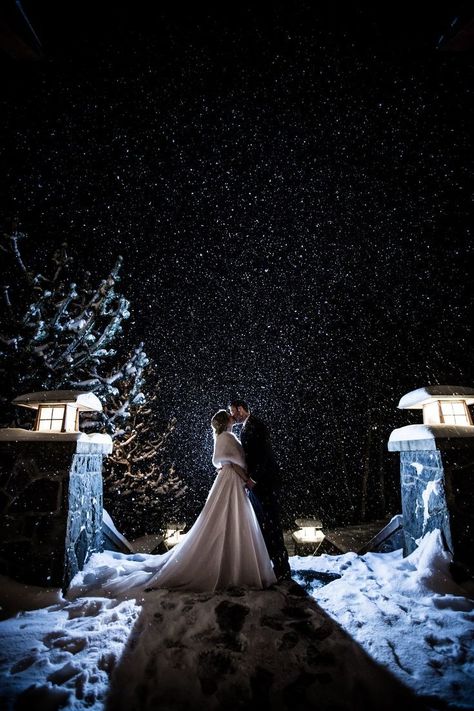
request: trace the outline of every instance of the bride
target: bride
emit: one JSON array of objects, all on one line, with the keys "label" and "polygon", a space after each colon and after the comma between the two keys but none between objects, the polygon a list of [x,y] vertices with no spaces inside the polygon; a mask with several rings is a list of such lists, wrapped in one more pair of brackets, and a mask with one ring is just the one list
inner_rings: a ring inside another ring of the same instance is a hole
[{"label": "bride", "polygon": [[163,565],[148,583],[148,587],[178,588],[199,591],[211,591],[234,586],[247,586],[255,588],[265,588],[276,581],[260,528],[245,490],[245,485],[250,483],[242,447],[231,430],[235,419],[224,410],[219,410],[211,420],[214,436],[214,449],[212,462],[218,473],[209,493],[203,509],[193,526],[180,543],[163,556]]},{"label": "bride", "polygon": [[[97,567],[93,576],[95,584],[99,583],[102,593],[116,594],[127,593],[136,588],[148,590],[159,588],[189,590],[198,592],[220,590],[234,586],[245,586],[262,589],[277,581],[255,513],[245,490],[246,485],[252,486],[247,473],[244,453],[241,444],[230,430],[236,420],[224,410],[220,410],[212,417],[211,424],[214,435],[214,448],[212,462],[218,471],[202,511],[192,527],[180,543],[163,555],[153,556],[126,556],[115,554],[121,561],[119,578],[110,579],[110,570],[103,570],[103,578]],[[80,582],[75,579],[72,583],[69,593],[85,592]],[[89,575],[85,572],[76,576],[87,586]]]}]

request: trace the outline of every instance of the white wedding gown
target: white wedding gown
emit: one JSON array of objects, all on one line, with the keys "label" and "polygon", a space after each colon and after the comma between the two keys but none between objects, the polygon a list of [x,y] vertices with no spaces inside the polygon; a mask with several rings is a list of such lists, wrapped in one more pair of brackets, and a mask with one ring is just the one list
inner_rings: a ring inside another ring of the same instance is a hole
[{"label": "white wedding gown", "polygon": [[216,436],[212,463],[219,471],[209,493],[202,511],[192,527],[180,543],[160,558],[160,569],[148,582],[148,587],[158,587],[199,591],[212,591],[233,586],[248,586],[254,588],[263,588],[277,582],[258,522],[244,487],[244,482],[237,472],[239,467],[245,470],[245,459],[242,447],[237,439],[231,432],[226,431]]},{"label": "white wedding gown", "polygon": [[114,554],[118,564],[114,569],[100,564],[100,555],[94,562],[92,574],[88,574],[87,569],[72,581],[69,595],[88,594],[99,586],[101,593],[116,596],[151,588],[163,588],[201,592],[219,590],[234,586],[245,586],[262,590],[277,581],[256,516],[245,490],[244,480],[239,476],[238,471],[245,473],[245,457],[240,443],[232,433],[226,431],[216,436],[212,464],[219,470],[202,511],[192,527],[179,544],[163,555],[132,555]]}]

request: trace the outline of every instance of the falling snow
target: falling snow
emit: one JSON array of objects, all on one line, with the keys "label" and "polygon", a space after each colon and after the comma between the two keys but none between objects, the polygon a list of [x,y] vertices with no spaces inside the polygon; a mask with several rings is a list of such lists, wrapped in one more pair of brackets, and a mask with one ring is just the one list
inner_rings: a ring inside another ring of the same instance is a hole
[{"label": "falling snow", "polygon": [[[15,66],[5,77],[1,111],[3,222],[15,215],[30,235],[40,263],[50,245],[66,241],[77,250],[86,270],[110,269],[118,253],[124,255],[124,288],[131,300],[130,339],[143,340],[161,375],[160,401],[165,416],[177,416],[173,455],[180,475],[190,479],[185,514],[191,523],[201,507],[212,480],[210,416],[234,394],[243,395],[270,425],[285,479],[284,514],[288,522],[298,515],[318,514],[325,523],[355,520],[361,515],[361,480],[369,472],[368,516],[399,512],[398,460],[385,449],[391,429],[417,420],[395,410],[401,394],[436,382],[473,386],[471,321],[473,300],[465,264],[472,255],[471,224],[472,54],[438,51],[436,40],[452,18],[396,16],[392,30],[360,8],[332,20],[310,3],[292,3],[266,12],[229,6],[227,13],[165,11],[152,19],[111,12],[92,29],[83,17],[68,36],[59,14],[39,24],[50,44],[46,61]],[[437,19],[438,36],[416,35]]]}]

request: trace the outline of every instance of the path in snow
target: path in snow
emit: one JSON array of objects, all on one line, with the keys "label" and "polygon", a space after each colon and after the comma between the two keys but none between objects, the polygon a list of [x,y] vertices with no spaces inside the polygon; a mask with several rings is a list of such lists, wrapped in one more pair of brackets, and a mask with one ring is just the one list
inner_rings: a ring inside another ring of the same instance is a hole
[{"label": "path in snow", "polygon": [[150,592],[113,679],[108,706],[109,711],[174,711],[260,709],[303,711],[311,708],[323,711],[327,709],[376,711],[425,708],[412,692],[374,662],[294,581],[262,592],[237,589],[218,594],[157,591]]},{"label": "path in snow", "polygon": [[[96,596],[82,596],[70,601],[62,599],[41,609],[24,611],[1,622],[2,648],[0,655],[0,706],[10,711],[33,708],[37,711],[75,710],[140,711],[212,711],[245,709],[306,711],[311,708],[321,711],[378,711],[382,708],[394,711],[425,708],[403,684],[374,662],[350,636],[345,632],[294,581],[263,591],[235,589],[220,593],[198,593],[155,590],[132,599],[119,600]],[[19,584],[6,581],[11,597],[22,592]],[[34,604],[34,589],[26,588],[32,600],[23,600]]]},{"label": "path in snow", "polygon": [[240,709],[351,710],[428,708],[432,711],[474,711],[474,590],[468,585],[458,586],[450,576],[450,554],[445,550],[439,530],[426,535],[414,553],[404,559],[401,550],[393,553],[290,558],[294,577],[306,590],[292,582],[263,591],[237,589],[215,594],[158,590],[142,592],[154,557],[143,554],[125,555],[108,551],[93,555],[64,598],[59,591],[30,587],[0,576],[0,704],[1,710],[70,711],[143,711],[158,708],[162,711]]}]

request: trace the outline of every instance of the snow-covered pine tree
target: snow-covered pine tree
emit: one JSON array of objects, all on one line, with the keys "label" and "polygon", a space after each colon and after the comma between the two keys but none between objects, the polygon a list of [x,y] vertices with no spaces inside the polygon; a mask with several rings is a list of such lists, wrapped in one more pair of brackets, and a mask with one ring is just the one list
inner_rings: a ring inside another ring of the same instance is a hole
[{"label": "snow-covered pine tree", "polygon": [[[119,527],[130,537],[159,530],[186,489],[172,466],[166,466],[165,445],[175,425],[174,419],[164,423],[157,414],[157,380],[155,371],[145,352],[143,343],[128,350],[123,337],[123,323],[129,316],[129,302],[117,289],[122,258],[118,258],[109,275],[94,286],[87,271],[79,279],[71,280],[74,262],[65,243],[53,253],[51,273],[47,276],[28,268],[22,255],[21,243],[26,241],[26,234],[13,228],[1,241],[4,304],[0,316],[0,377],[3,386],[0,397],[0,420],[4,426],[28,426],[28,412],[11,406],[11,400],[18,394],[41,390],[72,389],[93,391],[103,403],[103,412],[83,417],[82,429],[89,432],[108,432],[114,440],[113,453],[106,461],[104,472],[104,489],[105,505]],[[152,380],[151,396],[145,395],[145,381],[149,387]]]}]

